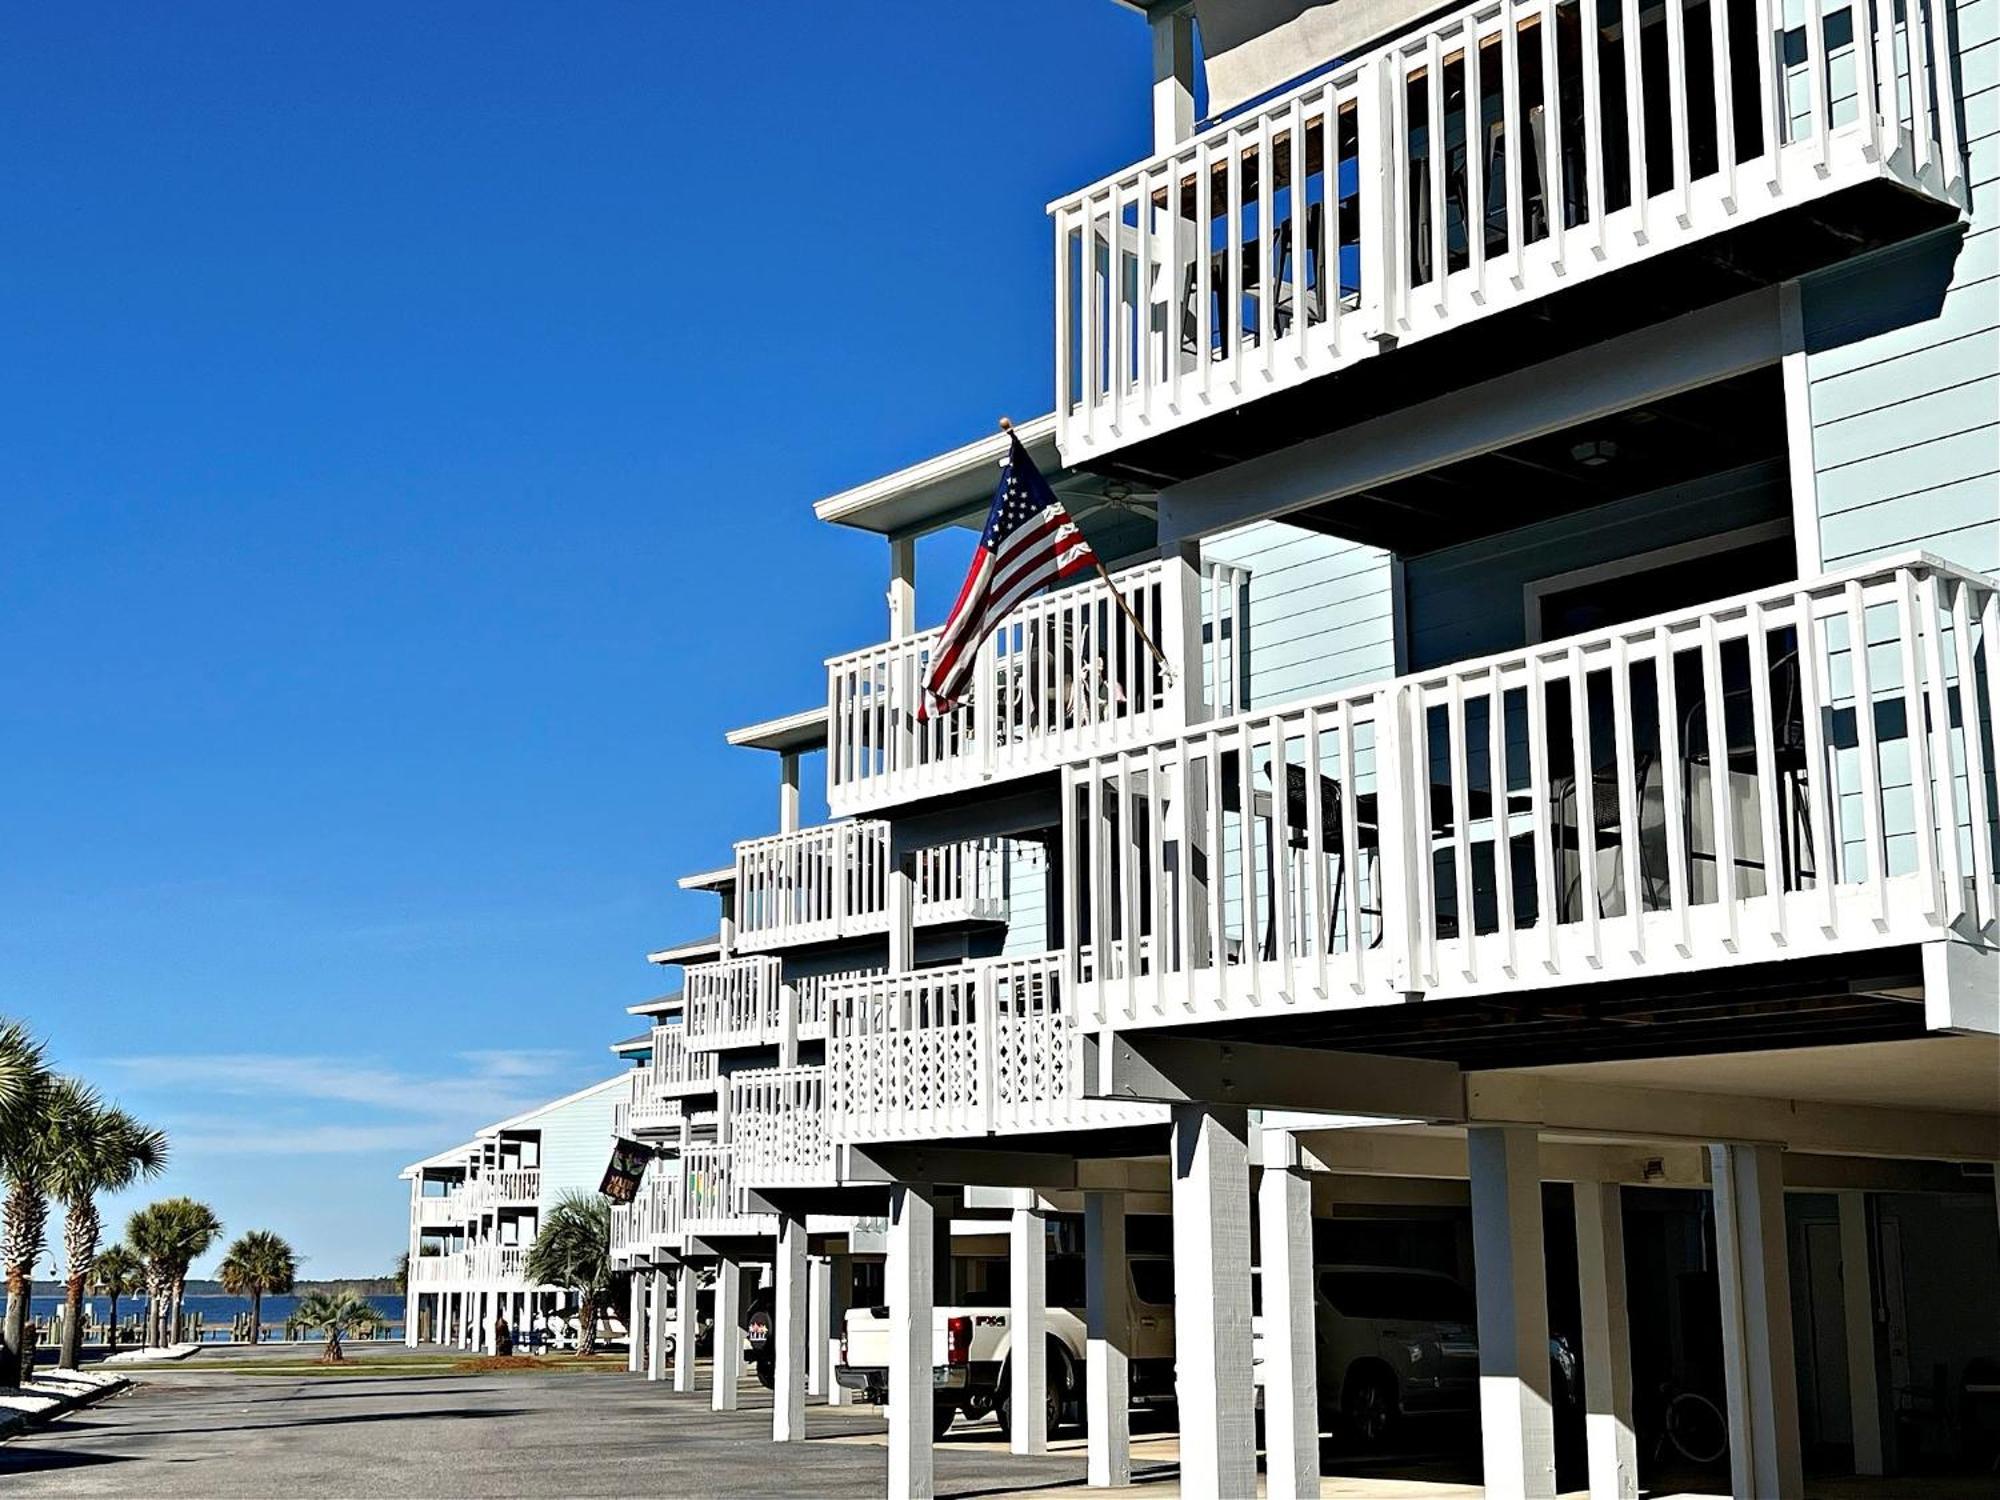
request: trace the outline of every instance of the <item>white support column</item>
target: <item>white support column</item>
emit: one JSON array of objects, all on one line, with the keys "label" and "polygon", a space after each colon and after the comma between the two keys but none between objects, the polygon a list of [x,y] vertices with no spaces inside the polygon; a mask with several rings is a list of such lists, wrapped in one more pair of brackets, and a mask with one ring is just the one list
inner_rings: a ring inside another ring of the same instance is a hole
[{"label": "white support column", "polygon": [[800,826],[800,754],[796,751],[780,752],[779,765],[779,833],[796,833]]},{"label": "white support column", "polygon": [[[412,1349],[418,1345],[418,1331],[422,1316],[423,1294],[419,1291],[411,1294],[407,1301],[404,1323],[404,1345]],[[415,1260],[414,1254],[411,1259],[413,1264]]]},{"label": "white support column", "polygon": [[890,640],[902,640],[916,634],[916,558],[914,537],[903,537],[890,539],[890,576],[887,595]]},{"label": "white support column", "polygon": [[[1210,716],[1204,681],[1204,597],[1202,564],[1199,543],[1187,542],[1168,550],[1163,560],[1164,569],[1159,646],[1173,663],[1177,678],[1171,689],[1182,723],[1198,723]],[[1234,690],[1217,681],[1214,694],[1217,702],[1235,702]],[[1224,658],[1218,641],[1217,660],[1219,669]]]},{"label": "white support column", "polygon": [[1573,1183],[1582,1331],[1589,1494],[1592,1500],[1637,1500],[1637,1449],[1634,1425],[1621,1188],[1616,1184],[1580,1181]]},{"label": "white support column", "polygon": [[1151,18],[1152,30],[1154,153],[1166,152],[1189,138],[1195,132],[1193,18],[1191,9],[1184,8],[1171,13],[1155,13]]},{"label": "white support column", "polygon": [[914,969],[914,909],[916,902],[916,864],[913,857],[895,858],[892,853],[887,873],[888,969],[891,974],[907,973]]},{"label": "white support column", "polygon": [[777,1237],[772,1337],[777,1341],[773,1394],[773,1440],[780,1442],[804,1441],[805,1432],[806,1365],[811,1334],[808,1313],[806,1221],[803,1216],[787,1214],[780,1217]]},{"label": "white support column", "polygon": [[1266,1487],[1270,1500],[1319,1495],[1319,1422],[1315,1338],[1315,1309],[1310,1181],[1300,1166],[1297,1143],[1290,1135],[1272,1131],[1263,1135],[1264,1162],[1258,1197],[1261,1258]]},{"label": "white support column", "polygon": [[1031,1206],[1015,1207],[1010,1222],[1009,1251],[1009,1319],[1010,1345],[1008,1398],[1011,1406],[1010,1452],[1021,1455],[1045,1454],[1048,1435],[1044,1411],[1048,1386],[1046,1228],[1042,1214]]},{"label": "white support column", "polygon": [[1538,1133],[1530,1126],[1481,1126],[1467,1131],[1475,1262],[1484,1491],[1489,1500],[1554,1500],[1555,1482]]},{"label": "white support column", "polygon": [[1177,1105],[1172,1120],[1172,1213],[1176,1274],[1176,1376],[1181,1422],[1181,1494],[1189,1500],[1211,1500],[1252,1495],[1256,1481],[1250,1280],[1247,1117],[1243,1108]]},{"label": "white support column", "polygon": [[1856,1474],[1875,1476],[1885,1472],[1875,1346],[1875,1302],[1865,1191],[1849,1190],[1838,1193],[1839,1226],[1847,1368]]},{"label": "white support column", "polygon": [[725,1257],[718,1264],[714,1290],[712,1346],[712,1410],[719,1412],[737,1410],[742,1360],[742,1278],[739,1263]]},{"label": "white support column", "polygon": [[896,1183],[890,1191],[890,1219],[885,1289],[890,1319],[888,1442],[888,1494],[891,1500],[927,1500],[934,1492],[934,1461],[932,1435],[933,1381],[934,1252],[936,1231],[933,1205],[924,1187]]},{"label": "white support column", "polygon": [[1087,1341],[1086,1364],[1087,1485],[1098,1488],[1123,1487],[1131,1483],[1129,1367],[1132,1341],[1131,1309],[1128,1286],[1124,1193],[1092,1190],[1084,1195]]},{"label": "white support column", "polygon": [[692,1263],[682,1260],[676,1270],[675,1355],[673,1373],[673,1390],[679,1393],[692,1392],[696,1355],[698,1320],[698,1272]]},{"label": "white support column", "polygon": [[844,1332],[846,1316],[852,1298],[852,1260],[847,1254],[836,1254],[827,1259],[827,1287],[824,1365],[825,1398],[829,1406],[852,1405],[852,1394],[839,1385],[835,1375],[840,1359],[840,1346]]},{"label": "white support column", "polygon": [[666,1350],[669,1327],[666,1314],[668,1273],[656,1268],[648,1274],[648,1295],[646,1311],[646,1376],[649,1381],[661,1381],[667,1378],[667,1361]]},{"label": "white support column", "polygon": [[825,1398],[830,1383],[831,1355],[829,1339],[830,1260],[823,1256],[814,1256],[808,1262],[807,1359],[806,1390],[808,1397]]},{"label": "white support column", "polygon": [[497,1353],[495,1338],[495,1323],[498,1316],[498,1294],[491,1290],[481,1292],[481,1308],[478,1343],[479,1350],[489,1356]]},{"label": "white support column", "polygon": [[640,1373],[644,1368],[644,1344],[643,1328],[645,1311],[646,1277],[644,1272],[634,1271],[630,1276],[627,1317],[628,1337],[628,1373]]},{"label": "white support column", "polygon": [[1743,1500],[1794,1500],[1802,1494],[1802,1470],[1780,1148],[1765,1144],[1719,1144],[1710,1146],[1730,1447],[1732,1495]]}]

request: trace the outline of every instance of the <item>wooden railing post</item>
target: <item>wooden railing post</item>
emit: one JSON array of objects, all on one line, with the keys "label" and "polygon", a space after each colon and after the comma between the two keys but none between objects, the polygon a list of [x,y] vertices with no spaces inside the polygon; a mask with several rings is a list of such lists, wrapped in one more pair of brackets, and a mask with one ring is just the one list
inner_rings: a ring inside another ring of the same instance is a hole
[{"label": "wooden railing post", "polygon": [[991,1134],[995,1131],[997,1112],[997,1051],[999,1043],[994,964],[988,963],[978,967],[974,990],[977,1012],[977,1054],[973,1082],[978,1095],[975,1105],[984,1133]]},{"label": "wooden railing post", "polygon": [[1389,987],[1412,996],[1425,988],[1417,959],[1422,950],[1420,882],[1429,879],[1429,846],[1428,767],[1416,764],[1417,739],[1412,715],[1422,711],[1419,697],[1410,686],[1400,684],[1385,692],[1378,711],[1376,740],[1378,809],[1383,887],[1382,900],[1383,944]]},{"label": "wooden railing post", "polygon": [[[1162,560],[1159,646],[1172,668],[1176,680],[1166,685],[1164,711],[1167,728],[1176,728],[1208,719],[1210,699],[1204,685],[1204,646],[1203,569],[1198,542],[1183,542],[1168,550]],[[1153,663],[1134,664],[1136,669],[1150,675]],[[1216,700],[1223,698],[1220,681],[1215,688]]]}]

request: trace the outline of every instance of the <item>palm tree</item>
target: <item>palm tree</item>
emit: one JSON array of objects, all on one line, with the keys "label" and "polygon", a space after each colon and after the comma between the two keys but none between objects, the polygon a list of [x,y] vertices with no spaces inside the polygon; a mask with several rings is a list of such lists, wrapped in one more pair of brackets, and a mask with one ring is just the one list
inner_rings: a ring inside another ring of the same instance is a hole
[{"label": "palm tree", "polygon": [[257,1344],[261,1336],[261,1299],[264,1294],[283,1295],[293,1291],[298,1267],[298,1256],[288,1242],[272,1231],[254,1230],[242,1235],[229,1247],[218,1270],[218,1277],[224,1289],[234,1295],[248,1296],[251,1302],[250,1343]]},{"label": "palm tree", "polygon": [[47,1074],[42,1047],[22,1022],[0,1016],[0,1128],[46,1081]]},{"label": "palm tree", "polygon": [[192,1263],[211,1248],[222,1233],[222,1223],[207,1206],[184,1197],[162,1200],[134,1213],[127,1225],[127,1242],[146,1260],[149,1303],[149,1344],[158,1345],[178,1339],[185,1282]]},{"label": "palm tree", "polygon": [[574,1289],[579,1294],[581,1333],[578,1354],[593,1354],[598,1304],[610,1291],[612,1268],[609,1246],[610,1202],[600,1194],[573,1192],[566,1194],[548,1213],[526,1258],[526,1275],[531,1283]]},{"label": "palm tree", "polygon": [[4,1089],[4,1107],[0,1107],[0,1177],[5,1183],[4,1201],[0,1201],[0,1261],[4,1266],[8,1292],[4,1323],[0,1327],[0,1387],[20,1384],[34,1264],[46,1247],[47,1200],[44,1182],[48,1145],[48,1101],[56,1083],[41,1062],[41,1049],[17,1022],[0,1023],[0,1089]]},{"label": "palm tree", "polygon": [[60,1367],[74,1370],[80,1361],[82,1329],[81,1316],[85,1284],[98,1247],[102,1225],[95,1201],[97,1193],[121,1191],[143,1177],[152,1177],[164,1168],[167,1156],[166,1137],[121,1110],[107,1106],[86,1086],[65,1078],[49,1091],[48,1133],[43,1182],[49,1194],[64,1205],[65,1214],[64,1253],[67,1275]]},{"label": "palm tree", "polygon": [[392,1276],[398,1293],[407,1295],[409,1283],[409,1251],[402,1251],[398,1255]]},{"label": "palm tree", "polygon": [[385,1321],[384,1315],[351,1287],[330,1291],[316,1291],[301,1299],[294,1314],[295,1318],[309,1329],[323,1329],[326,1334],[326,1348],[321,1358],[326,1363],[341,1362],[344,1358],[342,1340],[350,1331],[377,1326]]},{"label": "palm tree", "polygon": [[136,1295],[145,1288],[145,1267],[143,1261],[126,1246],[120,1244],[109,1247],[96,1255],[90,1266],[89,1281],[94,1294],[108,1297],[110,1301],[107,1344],[110,1349],[116,1349],[118,1322],[118,1307],[121,1297]]}]

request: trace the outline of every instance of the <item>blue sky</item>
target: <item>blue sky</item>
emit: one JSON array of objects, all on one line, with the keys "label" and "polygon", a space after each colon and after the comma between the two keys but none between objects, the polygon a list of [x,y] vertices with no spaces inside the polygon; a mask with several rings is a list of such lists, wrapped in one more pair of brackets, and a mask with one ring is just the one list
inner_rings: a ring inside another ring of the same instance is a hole
[{"label": "blue sky", "polygon": [[[624,1007],[661,987],[641,955],[713,922],[713,900],[674,887],[774,818],[773,766],[722,744],[722,729],[820,699],[825,654],[880,637],[885,548],[814,522],[810,501],[1049,406],[1050,199],[1146,152],[1148,59],[1143,22],[1107,1],[861,5],[108,3],[16,7],[0,27],[0,1009],[32,1020],[59,1061],[174,1133],[175,1166],[158,1188],[206,1197],[230,1226],[286,1232],[321,1276],[383,1271],[407,1235],[397,1167],[509,1112],[607,1075]],[[940,616],[964,559],[959,545],[926,550],[923,613]]]}]

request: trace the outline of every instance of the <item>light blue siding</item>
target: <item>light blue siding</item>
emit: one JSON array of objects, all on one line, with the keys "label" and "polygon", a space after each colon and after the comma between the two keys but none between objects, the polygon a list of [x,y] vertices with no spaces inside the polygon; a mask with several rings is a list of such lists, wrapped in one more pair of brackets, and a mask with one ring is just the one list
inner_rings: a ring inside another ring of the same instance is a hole
[{"label": "light blue siding", "polygon": [[1780,466],[1764,463],[1637,496],[1416,557],[1404,563],[1409,665],[1416,670],[1517,648],[1528,642],[1525,591],[1531,582],[1790,515],[1789,487]]},{"label": "light blue siding", "polygon": [[1049,948],[1046,915],[1047,883],[1047,859],[1040,844],[1017,840],[1009,869],[1008,923],[1002,953],[1010,958],[1047,952]]},{"label": "light blue siding", "polygon": [[1331,692],[1347,686],[1394,676],[1395,662],[1390,556],[1381,549],[1321,534],[1279,521],[1264,521],[1208,538],[1202,543],[1204,559],[1232,563],[1249,570],[1250,706],[1269,707]]},{"label": "light blue siding", "polygon": [[585,1094],[546,1108],[524,1122],[522,1128],[541,1131],[541,1209],[546,1211],[566,1193],[597,1190],[611,1151],[614,1105],[629,1097],[629,1074],[622,1073]]},{"label": "light blue siding", "polygon": [[1809,278],[1802,284],[1806,358],[1822,559],[1828,570],[1919,546],[1983,571],[2000,571],[2000,0],[1963,0],[1955,6],[1973,204],[1967,230],[1951,229]]}]

